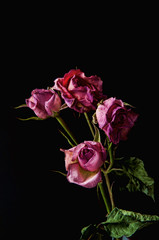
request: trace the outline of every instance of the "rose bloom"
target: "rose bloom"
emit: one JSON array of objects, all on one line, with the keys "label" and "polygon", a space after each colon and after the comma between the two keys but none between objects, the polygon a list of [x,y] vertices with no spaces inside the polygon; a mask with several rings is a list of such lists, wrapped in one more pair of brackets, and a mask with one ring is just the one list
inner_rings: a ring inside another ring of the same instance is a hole
[{"label": "rose bloom", "polygon": [[106,159],[106,151],[102,145],[101,143],[92,141],[84,141],[84,142],[74,147],[67,150],[60,149],[65,153],[65,167],[68,172],[67,174],[67,178],[70,183],[74,183],[87,188],[91,188],[95,187],[98,183],[102,181],[101,172],[100,167],[102,166]]},{"label": "rose bloom", "polygon": [[26,99],[26,103],[29,108],[32,109],[37,116],[42,119],[46,119],[47,117],[55,115],[54,114],[54,112],[58,112],[60,110],[61,104],[61,100],[57,93],[53,90],[38,89],[34,89],[31,94],[32,96],[28,99]]},{"label": "rose bloom", "polygon": [[134,113],[131,109],[127,109],[122,100],[119,100],[115,98],[111,97],[98,106],[96,112],[96,116],[99,126],[106,134],[109,138],[109,140],[115,144],[118,144],[120,140],[126,140],[128,134],[130,130],[134,125],[134,123],[137,119],[138,118],[138,114]]},{"label": "rose bloom", "polygon": [[103,98],[102,90],[102,86],[103,82],[102,81],[99,77],[95,76],[86,77],[84,73],[79,69],[73,69],[66,73],[63,78],[58,78],[55,80],[55,84],[52,89],[59,90],[61,93],[61,95],[65,102],[68,106],[69,107],[81,113],[90,111],[91,110],[95,110],[98,102]]}]

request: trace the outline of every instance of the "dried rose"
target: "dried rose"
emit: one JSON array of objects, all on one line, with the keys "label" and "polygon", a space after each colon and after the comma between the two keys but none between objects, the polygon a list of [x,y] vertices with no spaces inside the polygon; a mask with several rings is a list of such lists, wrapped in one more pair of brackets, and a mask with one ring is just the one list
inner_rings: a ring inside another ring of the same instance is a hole
[{"label": "dried rose", "polygon": [[102,90],[102,86],[103,82],[102,81],[99,77],[95,76],[86,77],[84,73],[79,69],[73,69],[66,73],[63,78],[58,78],[55,80],[55,84],[52,89],[59,90],[61,93],[61,95],[65,102],[68,106],[69,107],[81,113],[90,111],[91,110],[95,110],[98,102],[103,98]]},{"label": "dried rose", "polygon": [[53,90],[49,89],[50,90],[40,89],[34,89],[31,94],[32,96],[28,99],[26,99],[26,103],[29,108],[32,109],[37,116],[42,119],[46,119],[47,117],[55,115],[54,114],[54,112],[58,112],[60,110],[61,104],[61,100],[57,93]]},{"label": "dried rose", "polygon": [[96,112],[96,116],[99,126],[106,134],[109,138],[109,140],[115,144],[118,144],[120,140],[126,140],[128,134],[130,130],[134,125],[134,123],[137,119],[138,118],[138,114],[134,113],[131,108],[128,109],[124,104],[122,100],[119,100],[115,98],[111,97],[98,106]]},{"label": "dried rose", "polygon": [[70,149],[66,150],[61,149],[65,154],[65,165],[67,172],[68,170],[67,177],[68,181],[72,183],[74,183],[87,188],[92,188],[96,186],[102,179],[101,175],[101,171],[100,167],[102,166],[106,159],[106,151],[102,145],[101,143],[92,141],[84,141],[84,142]]}]

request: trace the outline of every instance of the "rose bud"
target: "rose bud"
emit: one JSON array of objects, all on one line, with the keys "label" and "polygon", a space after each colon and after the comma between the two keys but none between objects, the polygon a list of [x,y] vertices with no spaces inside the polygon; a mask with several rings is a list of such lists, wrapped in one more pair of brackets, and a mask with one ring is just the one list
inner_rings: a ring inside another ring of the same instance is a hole
[{"label": "rose bud", "polygon": [[118,144],[120,140],[127,140],[127,136],[130,130],[134,125],[134,123],[137,119],[138,118],[138,114],[134,113],[131,109],[127,109],[122,100],[119,100],[115,98],[111,97],[98,106],[96,112],[96,117],[100,128],[105,132],[109,139],[109,140],[115,144]]},{"label": "rose bud", "polygon": [[32,109],[37,116],[42,119],[46,119],[47,117],[55,115],[54,114],[54,112],[58,112],[60,110],[61,104],[61,100],[57,93],[53,90],[49,89],[50,90],[40,89],[34,89],[31,94],[32,96],[28,99],[26,99],[26,105],[31,109]]},{"label": "rose bud", "polygon": [[63,78],[58,78],[55,80],[55,84],[52,89],[59,90],[61,93],[61,95],[65,102],[68,106],[69,107],[81,113],[96,109],[97,104],[104,96],[102,93],[102,86],[103,82],[102,81],[99,77],[95,76],[86,77],[85,74],[78,69],[73,69],[66,73]]},{"label": "rose bud", "polygon": [[96,186],[98,183],[102,181],[101,172],[100,167],[102,166],[106,159],[106,151],[102,145],[101,143],[92,141],[84,141],[84,143],[82,143],[70,149],[66,150],[61,149],[65,154],[65,167],[68,172],[67,174],[67,178],[70,183],[74,183],[81,186],[88,188],[92,188]]}]

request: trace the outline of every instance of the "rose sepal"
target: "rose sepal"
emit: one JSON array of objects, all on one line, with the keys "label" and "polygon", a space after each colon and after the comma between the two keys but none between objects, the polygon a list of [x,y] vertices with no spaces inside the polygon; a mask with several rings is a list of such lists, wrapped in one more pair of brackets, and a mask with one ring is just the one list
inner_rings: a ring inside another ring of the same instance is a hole
[{"label": "rose sepal", "polygon": [[28,107],[27,104],[22,104],[16,107],[13,108],[15,109],[20,109],[18,108]]},{"label": "rose sepal", "polygon": [[93,141],[98,142],[102,143],[101,142],[101,138],[99,129],[93,124],[95,132]]},{"label": "rose sepal", "polygon": [[23,121],[36,120],[46,120],[38,117],[32,116],[34,117],[24,118],[26,119],[20,118],[16,118],[19,120]]}]

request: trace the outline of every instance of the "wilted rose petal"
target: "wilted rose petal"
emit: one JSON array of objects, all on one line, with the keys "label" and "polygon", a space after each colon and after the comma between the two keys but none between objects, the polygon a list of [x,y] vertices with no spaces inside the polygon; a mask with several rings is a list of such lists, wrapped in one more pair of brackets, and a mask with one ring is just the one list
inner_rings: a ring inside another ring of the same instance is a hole
[{"label": "wilted rose petal", "polygon": [[138,114],[134,113],[131,109],[127,109],[123,102],[122,101],[115,98],[109,98],[97,107],[96,114],[97,121],[99,125],[99,126],[106,134],[109,138],[109,140],[115,144],[118,144],[120,140],[126,140],[128,134],[130,130],[134,125],[134,124],[138,117]]},{"label": "wilted rose petal", "polygon": [[95,76],[86,77],[85,74],[78,69],[73,69],[66,73],[63,78],[57,78],[53,87],[53,89],[57,90],[61,92],[61,95],[65,102],[68,106],[69,107],[81,113],[90,111],[91,110],[95,110],[98,102],[104,97],[105,99],[105,97],[102,92],[102,86],[103,82],[102,81],[99,77]]},{"label": "wilted rose petal", "polygon": [[81,186],[89,188],[94,187],[101,181],[101,172],[100,167],[102,166],[106,159],[106,151],[102,145],[101,143],[92,141],[85,141],[74,147],[67,150],[60,149],[65,153],[65,167],[68,172],[67,177],[67,178],[69,182],[77,184]]},{"label": "wilted rose petal", "polygon": [[70,183],[74,183],[81,186],[88,188],[92,188],[94,187],[102,180],[101,175],[101,171],[99,170],[95,172],[85,171],[87,170],[82,169],[78,163],[75,163],[70,165],[68,171],[67,178]]}]

